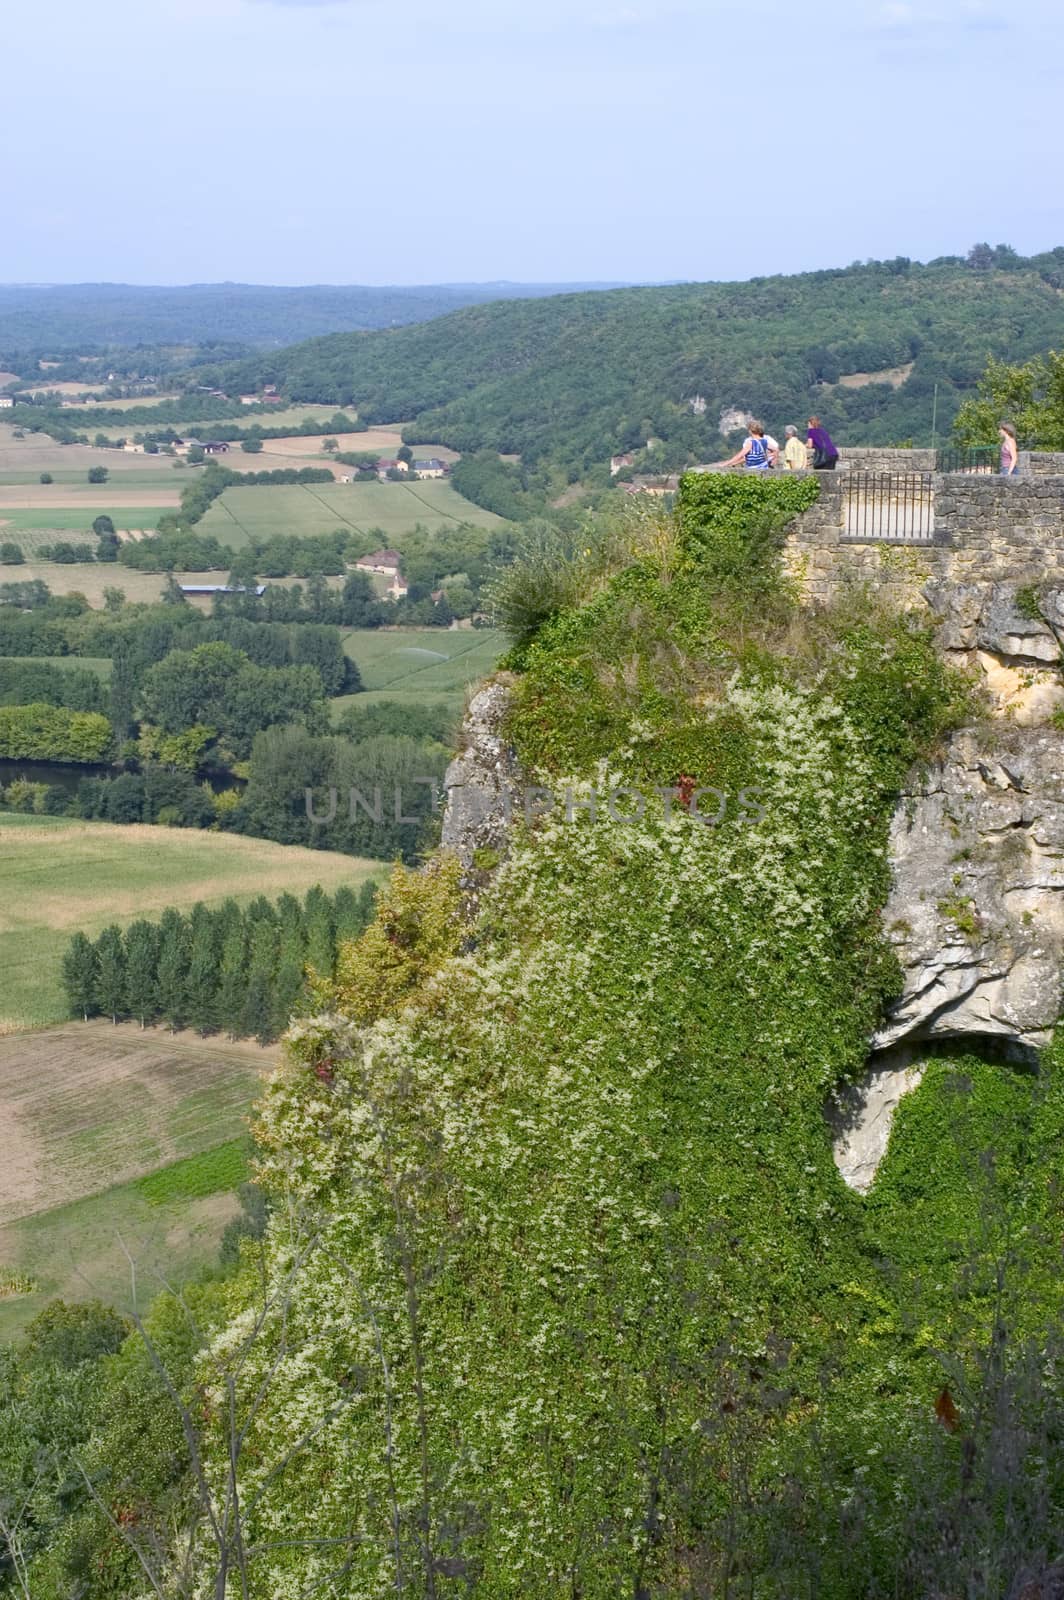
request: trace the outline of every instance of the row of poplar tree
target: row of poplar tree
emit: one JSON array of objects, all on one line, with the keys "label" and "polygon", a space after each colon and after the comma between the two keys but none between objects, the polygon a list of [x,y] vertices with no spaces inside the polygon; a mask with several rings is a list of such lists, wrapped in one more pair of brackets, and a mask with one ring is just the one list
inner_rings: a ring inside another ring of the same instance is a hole
[{"label": "row of poplar tree", "polygon": [[199,902],[185,915],[170,907],[158,923],[139,919],[123,929],[111,924],[93,941],[82,933],[73,935],[63,960],[63,979],[72,1013],[85,1017],[99,1016],[194,1029],[205,1035],[223,1031],[233,1038],[252,1037],[265,1044],[279,1038],[305,997],[308,968],[324,978],[332,975],[340,943],[358,936],[373,917],[375,886],[371,881],[358,892],[343,886],[332,896],[315,886],[302,901],[287,893],[273,903],[260,896],[243,909],[231,899],[215,910]]}]

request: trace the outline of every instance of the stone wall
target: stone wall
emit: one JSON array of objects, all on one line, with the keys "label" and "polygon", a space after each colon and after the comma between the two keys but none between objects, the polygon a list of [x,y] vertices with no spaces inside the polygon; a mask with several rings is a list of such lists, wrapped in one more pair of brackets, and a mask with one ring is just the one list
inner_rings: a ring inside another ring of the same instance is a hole
[{"label": "stone wall", "polygon": [[810,602],[828,602],[847,584],[868,582],[903,608],[919,603],[921,586],[935,574],[934,550],[926,545],[898,546],[879,541],[863,543],[846,540],[846,475],[820,473],[820,495],[816,503],[792,524],[784,547],[784,566]]},{"label": "stone wall", "polygon": [[949,475],[935,479],[935,545],[935,573],[956,582],[1029,582],[1054,577],[1064,563],[1064,475],[1010,478]]},{"label": "stone wall", "polygon": [[937,452],[929,448],[867,447],[841,447],[837,471],[897,472],[931,472],[935,470]]},{"label": "stone wall", "polygon": [[1064,475],[1013,477],[950,474],[933,476],[934,516],[933,543],[861,542],[846,538],[846,475],[819,474],[821,487],[819,502],[792,525],[785,546],[785,564],[811,601],[829,600],[843,584],[867,580],[905,605],[917,602],[922,583],[931,578],[959,585],[974,583],[1034,583],[1055,578],[1064,567]]},{"label": "stone wall", "polygon": [[1064,452],[1032,451],[1021,451],[1019,455],[1020,475],[1028,474],[1036,476],[1064,476]]}]

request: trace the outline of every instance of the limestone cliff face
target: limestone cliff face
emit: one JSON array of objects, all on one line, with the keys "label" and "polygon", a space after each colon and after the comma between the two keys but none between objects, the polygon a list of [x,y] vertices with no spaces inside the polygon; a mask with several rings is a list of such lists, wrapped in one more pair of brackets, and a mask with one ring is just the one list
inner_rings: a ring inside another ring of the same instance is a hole
[{"label": "limestone cliff face", "polygon": [[1051,729],[1000,728],[987,735],[964,730],[952,738],[943,758],[906,792],[891,824],[890,846],[893,886],[883,920],[905,974],[905,990],[872,1041],[874,1050],[931,1038],[991,1035],[1030,1048],[1044,1045],[1060,1010],[1064,953],[1064,734]]},{"label": "limestone cliff face", "polygon": [[1029,1049],[1044,1045],[1060,1011],[1064,960],[1064,734],[1050,725],[1051,715],[1064,701],[1060,663],[1064,616],[1064,590],[1043,591],[1040,601],[1045,620],[1024,615],[1014,584],[929,582],[923,594],[938,620],[938,641],[944,653],[978,671],[993,715],[981,729],[954,734],[941,760],[914,777],[894,816],[889,840],[893,888],[883,917],[905,974],[905,990],[873,1040],[875,1050],[931,1038],[991,1035]]},{"label": "limestone cliff face", "polygon": [[1060,670],[1061,647],[1064,640],[1064,589],[1043,590],[1039,600],[1045,620],[1026,616],[1017,602],[1017,586],[989,582],[959,583],[937,578],[925,584],[922,597],[938,620],[937,640],[945,655],[975,668],[981,676],[992,708],[1024,727],[1044,723],[1056,708],[1064,704],[1064,685]]},{"label": "limestone cliff face", "polygon": [[1044,620],[1023,615],[1015,585],[942,581],[927,583],[922,595],[938,619],[938,643],[946,655],[977,672],[992,714],[985,725],[954,734],[940,760],[912,778],[891,822],[889,853],[893,883],[883,922],[905,974],[903,991],[871,1041],[872,1061],[863,1081],[844,1092],[830,1110],[836,1163],[845,1181],[860,1192],[867,1190],[886,1151],[896,1103],[921,1082],[920,1044],[934,1039],[995,1039],[1007,1052],[1028,1053],[1047,1043],[1064,1001],[1064,735],[1049,720],[1064,701],[1060,661],[1064,624],[1064,590],[1048,590],[1039,595]]}]

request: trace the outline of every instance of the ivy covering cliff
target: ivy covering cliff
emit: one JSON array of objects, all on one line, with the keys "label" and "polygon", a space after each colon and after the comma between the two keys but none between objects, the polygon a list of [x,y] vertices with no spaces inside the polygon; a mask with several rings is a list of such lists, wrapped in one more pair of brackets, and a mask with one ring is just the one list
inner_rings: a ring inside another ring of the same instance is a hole
[{"label": "ivy covering cliff", "polygon": [[260,1110],[260,1177],[273,1206],[263,1254],[250,1245],[197,1366],[189,1413],[212,1506],[244,1508],[219,1589],[219,1541],[204,1515],[188,1531],[167,1592],[255,1596],[613,1597],[1005,1595],[1026,1570],[1040,1572],[1060,1543],[1059,1139],[1064,1127],[1064,1065],[1055,1054],[1025,1073],[994,1059],[938,1060],[899,1118],[889,1155],[867,1200],[846,1189],[833,1165],[824,1101],[863,1067],[869,1034],[899,979],[877,919],[887,889],[886,830],[903,777],[971,707],[971,690],[936,653],[926,629],[855,590],[829,611],[802,612],[777,571],[781,525],[811,491],[801,486],[686,480],[676,519],[652,512],[598,534],[553,575],[541,623],[515,654],[510,729],[527,775],[556,798],[550,813],[515,823],[505,861],[481,864],[475,917],[453,858],[397,871],[370,926],[319,990],[321,1014],[296,1026]]}]

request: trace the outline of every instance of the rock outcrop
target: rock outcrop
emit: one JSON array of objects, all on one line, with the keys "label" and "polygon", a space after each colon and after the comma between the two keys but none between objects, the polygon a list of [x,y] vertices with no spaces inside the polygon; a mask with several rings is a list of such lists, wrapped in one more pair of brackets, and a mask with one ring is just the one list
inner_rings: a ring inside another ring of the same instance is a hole
[{"label": "rock outcrop", "polygon": [[1064,683],[1060,670],[1061,648],[1064,637],[1064,590],[1045,590],[1039,596],[1041,616],[1031,616],[1018,604],[1016,587],[993,583],[958,583],[936,578],[923,586],[923,596],[938,620],[937,643],[947,656],[979,669],[992,709],[1024,727],[1045,723],[1055,709],[1064,704]]},{"label": "rock outcrop", "polygon": [[449,765],[444,779],[445,807],[441,838],[442,847],[456,853],[467,872],[490,852],[493,857],[505,854],[513,794],[518,791],[518,771],[515,755],[503,736],[503,723],[509,700],[509,689],[504,681],[494,680],[473,696],[464,720],[462,751]]},{"label": "rock outcrop", "polygon": [[901,1099],[919,1086],[925,1072],[921,1063],[914,1062],[912,1050],[898,1050],[885,1054],[856,1084],[844,1086],[828,1105],[828,1119],[833,1135],[833,1152],[836,1166],[847,1185],[861,1193],[867,1192],[886,1153],[895,1112]]},{"label": "rock outcrop", "polygon": [[883,923],[904,971],[904,989],[871,1042],[874,1053],[866,1076],[829,1106],[836,1165],[848,1185],[864,1193],[885,1154],[897,1101],[920,1082],[919,1045],[941,1039],[995,1044],[1020,1060],[1047,1043],[1060,1011],[1064,976],[1064,732],[1001,723],[988,729],[954,734],[943,756],[904,795],[892,821],[889,850],[893,881]]},{"label": "rock outcrop", "polygon": [[1048,729],[1022,729],[1001,725],[990,738],[967,730],[953,736],[943,757],[903,796],[889,832],[893,886],[883,918],[905,975],[904,990],[872,1042],[875,1050],[932,1038],[990,1035],[1030,1050],[1045,1045],[1059,1013],[1064,969],[1064,733]]}]

